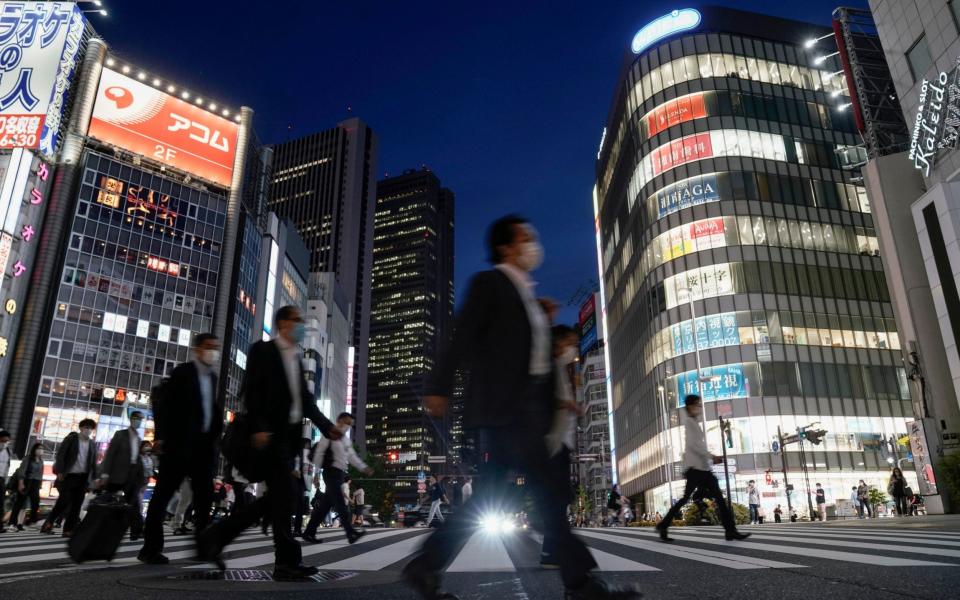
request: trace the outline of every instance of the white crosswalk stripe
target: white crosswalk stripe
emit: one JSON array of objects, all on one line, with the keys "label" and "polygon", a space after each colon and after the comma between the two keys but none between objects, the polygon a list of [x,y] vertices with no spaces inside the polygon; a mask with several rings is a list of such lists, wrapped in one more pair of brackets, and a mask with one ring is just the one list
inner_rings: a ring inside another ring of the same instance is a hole
[{"label": "white crosswalk stripe", "polygon": [[[825,526],[810,524],[803,526],[763,526],[742,528],[755,534],[747,541],[727,542],[720,527],[671,528],[672,545],[660,542],[655,531],[648,528],[578,529],[574,532],[587,543],[601,571],[630,572],[641,578],[646,572],[669,571],[688,561],[736,571],[771,569],[801,569],[818,566],[818,561],[838,561],[883,567],[960,567],[960,535],[955,531]],[[324,543],[302,546],[303,561],[325,570],[396,571],[410,559],[430,535],[425,529],[371,529],[365,537],[351,546],[339,528],[319,531]],[[0,584],[21,577],[50,577],[82,570],[139,566],[136,556],[143,542],[122,542],[113,563],[98,562],[81,565],[71,563],[66,552],[66,539],[20,532],[0,537]],[[447,569],[448,573],[511,573],[531,568],[539,562],[540,536],[526,531],[500,537],[477,531],[451,561]],[[238,538],[225,552],[228,569],[271,569],[274,561],[272,538],[252,529]],[[168,569],[212,569],[211,565],[192,562],[195,552],[192,536],[167,536],[164,553],[173,563]],[[787,560],[774,560],[786,554]]]}]

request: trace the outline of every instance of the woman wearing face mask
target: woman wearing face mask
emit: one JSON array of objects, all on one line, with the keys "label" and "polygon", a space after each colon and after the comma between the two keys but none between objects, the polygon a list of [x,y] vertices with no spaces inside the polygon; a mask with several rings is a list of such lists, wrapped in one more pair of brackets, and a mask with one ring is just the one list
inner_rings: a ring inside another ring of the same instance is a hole
[{"label": "woman wearing face mask", "polygon": [[[576,403],[574,382],[576,375],[575,369],[579,337],[574,329],[565,325],[556,325],[552,329],[554,368],[556,379],[556,407],[553,425],[546,441],[551,458],[551,468],[554,474],[562,483],[562,489],[569,489],[570,454],[575,445],[575,435],[578,417],[583,414],[582,408]],[[560,568],[555,556],[556,548],[555,537],[545,532],[541,553],[541,566],[545,568]],[[566,520],[567,508],[571,499],[571,494],[556,498],[556,505],[549,509],[561,513]]]},{"label": "woman wearing face mask", "polygon": [[10,523],[19,531],[24,531],[24,526],[18,522],[20,513],[28,499],[30,503],[30,513],[25,522],[29,524],[37,520],[39,509],[39,492],[42,481],[43,469],[43,449],[41,444],[37,443],[32,448],[26,459],[22,463],[14,476],[16,483],[17,495],[11,512]]}]

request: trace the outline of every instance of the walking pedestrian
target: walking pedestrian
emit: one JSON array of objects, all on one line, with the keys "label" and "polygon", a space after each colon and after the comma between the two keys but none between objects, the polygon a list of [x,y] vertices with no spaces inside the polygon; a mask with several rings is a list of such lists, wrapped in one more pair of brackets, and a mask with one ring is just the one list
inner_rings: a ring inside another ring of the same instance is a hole
[{"label": "walking pedestrian", "polygon": [[610,512],[608,518],[607,526],[611,527],[618,522],[620,510],[620,496],[618,484],[614,484],[608,493],[607,508]]},{"label": "walking pedestrian", "polygon": [[899,467],[893,467],[888,485],[888,492],[893,499],[897,515],[904,516],[908,514],[906,502],[906,481]]},{"label": "walking pedestrian", "polygon": [[[446,411],[458,367],[468,367],[471,382],[465,400],[464,426],[473,434],[480,478],[472,499],[436,530],[402,571],[405,581],[427,600],[457,597],[440,589],[441,573],[475,531],[482,509],[505,501],[510,491],[506,475],[512,469],[522,471],[538,506],[551,506],[553,497],[564,493],[550,473],[545,437],[552,423],[555,394],[549,321],[542,304],[536,298],[529,273],[538,268],[544,255],[533,227],[523,218],[511,216],[496,220],[488,233],[488,248],[494,269],[474,275],[457,319],[451,348],[441,355],[424,404],[429,416],[441,417]],[[569,523],[558,514],[543,514],[543,527],[557,536],[557,557],[568,600],[593,599],[632,599],[640,596],[634,591],[612,590],[590,573],[597,565],[584,543],[570,532]]]},{"label": "walking pedestrian", "polygon": [[312,444],[310,438],[303,438],[301,452],[295,456],[294,468],[292,472],[294,479],[294,492],[295,496],[293,507],[294,522],[293,529],[294,535],[298,537],[302,536],[304,515],[309,511],[307,497],[310,477],[309,460],[309,454]]},{"label": "walking pedestrian", "polygon": [[442,478],[438,479],[431,475],[429,481],[430,485],[429,492],[431,504],[427,521],[427,527],[430,527],[435,518],[442,524],[445,520],[440,506],[447,501]]},{"label": "walking pedestrian", "polygon": [[467,477],[462,487],[461,494],[462,502],[461,500],[461,505],[466,505],[469,501],[473,494],[472,477]]},{"label": "walking pedestrian", "polygon": [[857,488],[857,494],[860,517],[862,518],[865,511],[870,519],[874,516],[872,507],[869,498],[869,486],[861,479]]},{"label": "walking pedestrian", "polygon": [[783,512],[780,504],[778,504],[775,509],[774,512],[775,523],[781,523],[782,521],[782,512]]},{"label": "walking pedestrian", "polygon": [[9,473],[11,462],[17,458],[10,447],[10,443],[11,435],[5,430],[0,429],[0,533],[4,533],[7,531],[3,521],[3,514],[5,511],[5,503]]},{"label": "walking pedestrian", "polygon": [[250,487],[250,481],[235,467],[231,466],[230,470],[235,499],[231,514],[234,514],[244,509],[250,503],[252,494],[249,493]]},{"label": "walking pedestrian", "polygon": [[9,523],[18,531],[24,531],[23,524],[19,523],[19,516],[24,507],[25,503],[30,502],[30,512],[24,523],[31,524],[37,520],[39,513],[39,491],[42,483],[43,467],[43,446],[38,442],[33,447],[14,475],[17,494],[12,509]]},{"label": "walking pedestrian", "polygon": [[[192,478],[186,477],[182,482],[180,486],[176,508],[173,519],[173,523],[175,524],[174,535],[185,535],[192,532],[200,533],[196,528],[187,527],[192,517],[193,487],[193,482]],[[212,504],[212,489],[210,503]]]},{"label": "walking pedestrian", "polygon": [[151,478],[156,477],[156,460],[153,454],[153,446],[151,442],[147,441],[143,441],[140,446],[140,459],[142,471],[141,481],[137,491],[138,499],[137,509],[139,514],[143,512],[143,499]]},{"label": "walking pedestrian", "polygon": [[365,492],[362,485],[358,484],[357,488],[353,493],[352,500],[354,511],[354,525],[362,527],[364,524]]},{"label": "walking pedestrian", "polygon": [[699,421],[703,405],[699,396],[692,394],[685,397],[685,410],[680,412],[685,434],[685,443],[683,462],[685,469],[686,487],[683,495],[666,516],[663,522],[656,527],[660,534],[660,539],[665,542],[673,541],[668,535],[669,525],[680,515],[681,510],[696,490],[700,489],[707,498],[711,498],[725,530],[725,536],[728,541],[746,539],[751,534],[738,532],[733,518],[720,490],[718,482],[711,470],[711,464],[722,463],[722,457],[713,455],[708,449],[705,436]]},{"label": "walking pedestrian", "polygon": [[195,335],[191,347],[192,359],[176,367],[167,381],[159,387],[159,394],[154,394],[156,452],[159,456],[159,476],[147,512],[144,544],[138,556],[139,561],[149,564],[166,564],[170,561],[163,555],[164,539],[162,524],[166,505],[177,490],[181,488],[181,499],[177,512],[175,534],[186,534],[186,509],[193,502],[194,530],[196,536],[209,524],[213,494],[212,481],[217,458],[216,448],[223,426],[223,407],[219,392],[217,370],[220,364],[220,342],[215,335],[208,333]]},{"label": "walking pedestrian", "polygon": [[[321,438],[313,448],[310,459],[322,472],[325,491],[313,510],[306,528],[302,536],[305,541],[316,544],[323,541],[316,537],[316,533],[330,511],[334,510],[338,514],[342,526],[346,533],[348,542],[353,544],[364,535],[363,531],[356,530],[353,526],[351,513],[348,507],[350,500],[348,468],[352,465],[370,476],[373,472],[356,453],[349,438],[343,437],[336,440]],[[351,429],[355,420],[351,413],[344,412],[337,416],[336,429],[345,434]]]},{"label": "walking pedestrian", "polygon": [[91,419],[82,419],[78,425],[78,432],[72,432],[67,435],[58,447],[53,467],[53,471],[56,476],[55,486],[59,493],[57,501],[41,527],[40,532],[52,535],[55,521],[65,516],[62,537],[70,537],[78,523],[81,509],[85,495],[95,481],[96,463],[96,449],[92,437],[97,423]]},{"label": "walking pedestrian", "polygon": [[750,512],[751,524],[758,524],[759,522],[760,494],[756,486],[755,480],[750,480],[747,486],[749,510]]},{"label": "walking pedestrian", "polygon": [[138,431],[143,424],[144,414],[138,409],[129,414],[129,427],[119,430],[114,434],[103,460],[100,465],[99,487],[105,487],[108,492],[115,493],[122,492],[124,502],[136,510],[130,526],[130,538],[133,542],[139,539],[143,528],[143,521],[140,514],[139,501],[139,493],[143,477],[142,464],[140,458],[141,437]]},{"label": "walking pedestrian", "polygon": [[[551,498],[555,503],[550,507],[543,507],[544,510],[557,511],[563,519],[567,519],[568,507],[572,499],[572,492],[570,484],[571,454],[574,447],[578,417],[582,415],[583,411],[576,401],[576,393],[574,382],[573,365],[577,358],[579,335],[572,327],[565,325],[557,325],[552,328],[556,404],[552,428],[547,437],[547,447],[550,458],[550,466],[557,481],[557,488],[566,491]],[[540,563],[544,568],[560,568],[555,554],[556,542],[552,531],[544,531]],[[629,519],[629,515],[623,515],[626,523]]]},{"label": "walking pedestrian", "polygon": [[859,505],[859,499],[858,490],[857,486],[852,486],[850,500],[854,509],[857,513],[859,519],[863,519],[863,513],[862,509]]},{"label": "walking pedestrian", "polygon": [[826,500],[825,491],[820,483],[816,483],[816,489],[815,493],[818,516],[821,522],[826,522]]},{"label": "walking pedestrian", "polygon": [[283,306],[277,312],[273,321],[277,335],[271,342],[259,341],[252,346],[248,355],[244,395],[246,417],[254,430],[249,443],[258,453],[268,492],[243,510],[211,526],[198,537],[198,559],[215,562],[219,568],[223,568],[222,550],[255,521],[269,516],[275,547],[274,580],[303,580],[319,572],[316,567],[302,565],[301,547],[291,533],[291,509],[294,497],[293,459],[300,451],[303,434],[303,421],[306,416],[328,439],[339,439],[344,435],[319,410],[305,380],[299,345],[305,337],[305,326],[299,309],[294,306]]}]

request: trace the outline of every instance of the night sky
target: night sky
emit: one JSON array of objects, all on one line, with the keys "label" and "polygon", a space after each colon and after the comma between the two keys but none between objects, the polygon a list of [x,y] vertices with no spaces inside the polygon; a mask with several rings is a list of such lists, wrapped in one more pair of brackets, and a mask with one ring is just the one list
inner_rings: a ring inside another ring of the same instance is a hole
[{"label": "night sky", "polygon": [[[356,115],[370,124],[380,138],[379,176],[428,165],[456,195],[456,275],[458,300],[471,273],[486,267],[483,240],[487,223],[504,214],[517,211],[531,219],[540,230],[547,253],[546,264],[535,274],[540,292],[566,304],[578,287],[598,279],[591,198],[596,153],[623,57],[635,32],[649,21],[676,8],[714,3],[827,25],[836,5],[866,7],[866,0],[807,0],[798,3],[758,0],[670,3],[609,1],[528,0],[472,2],[333,1],[215,2],[104,0],[110,16],[90,15],[114,54],[151,73],[228,107],[252,106],[255,127],[263,143],[277,142],[331,127],[340,120]],[[577,312],[571,306],[561,317],[573,322]]]}]

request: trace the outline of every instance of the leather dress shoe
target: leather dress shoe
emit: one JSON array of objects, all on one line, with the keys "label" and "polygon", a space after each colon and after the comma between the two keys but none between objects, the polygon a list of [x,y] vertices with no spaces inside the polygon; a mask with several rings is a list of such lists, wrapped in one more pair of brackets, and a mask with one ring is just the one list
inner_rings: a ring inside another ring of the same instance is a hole
[{"label": "leather dress shoe", "polygon": [[277,564],[274,569],[273,576],[274,580],[281,581],[294,581],[307,579],[320,572],[316,566],[296,565],[281,565]]}]

